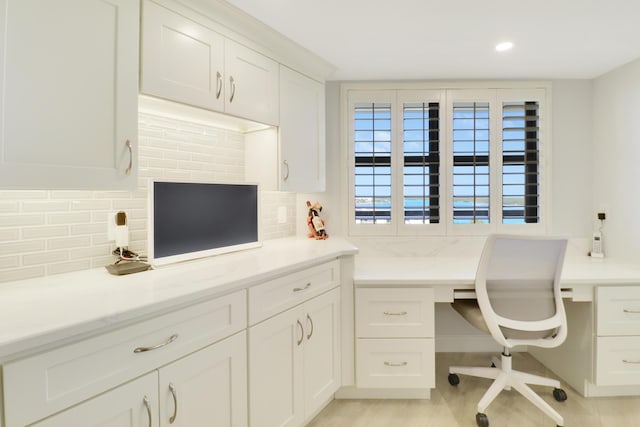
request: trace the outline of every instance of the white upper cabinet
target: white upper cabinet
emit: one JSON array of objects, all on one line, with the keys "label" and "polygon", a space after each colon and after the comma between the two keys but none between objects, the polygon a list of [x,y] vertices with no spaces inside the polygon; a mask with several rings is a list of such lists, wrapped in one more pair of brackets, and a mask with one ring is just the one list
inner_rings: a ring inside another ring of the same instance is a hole
[{"label": "white upper cabinet", "polygon": [[0,46],[0,188],[69,189],[117,189],[134,188],[137,183],[137,119],[139,3],[131,0],[0,0],[0,38],[4,41]]},{"label": "white upper cabinet", "polygon": [[223,78],[224,68],[224,39],[221,35],[162,6],[147,0],[143,4],[142,46],[141,57],[141,92],[212,110],[223,111],[225,98]]},{"label": "white upper cabinet", "polygon": [[222,36],[207,26],[150,0],[145,0],[143,4],[141,86],[141,91],[147,94],[272,125],[278,125],[278,63],[259,53]]},{"label": "white upper cabinet", "polygon": [[225,111],[230,114],[273,125],[277,125],[279,116],[278,63],[257,52],[247,48],[228,39],[225,42],[225,64],[227,87]]},{"label": "white upper cabinet", "polygon": [[280,117],[279,140],[280,164],[280,190],[285,191],[320,192],[325,191],[325,168],[326,159],[325,122],[325,91],[324,84],[320,83],[286,67],[280,66]]}]

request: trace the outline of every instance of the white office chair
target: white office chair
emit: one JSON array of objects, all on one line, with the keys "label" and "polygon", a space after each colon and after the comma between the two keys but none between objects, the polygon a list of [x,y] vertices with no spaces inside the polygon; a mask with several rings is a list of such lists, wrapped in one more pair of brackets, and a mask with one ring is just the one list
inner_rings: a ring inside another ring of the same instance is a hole
[{"label": "white office chair", "polygon": [[479,264],[475,281],[477,300],[456,300],[451,306],[474,326],[489,333],[504,348],[501,359],[493,358],[493,367],[450,367],[448,380],[451,385],[458,385],[460,381],[458,374],[495,379],[479,402],[476,420],[478,427],[489,427],[489,421],[484,411],[502,390],[514,388],[556,422],[559,427],[564,425],[563,417],[526,384],[533,384],[554,387],[553,396],[558,401],[566,401],[567,395],[560,387],[560,381],[512,370],[510,350],[517,346],[557,347],[565,340],[567,333],[567,322],[559,283],[567,242],[565,238],[557,238],[526,236],[490,235],[487,240]]}]

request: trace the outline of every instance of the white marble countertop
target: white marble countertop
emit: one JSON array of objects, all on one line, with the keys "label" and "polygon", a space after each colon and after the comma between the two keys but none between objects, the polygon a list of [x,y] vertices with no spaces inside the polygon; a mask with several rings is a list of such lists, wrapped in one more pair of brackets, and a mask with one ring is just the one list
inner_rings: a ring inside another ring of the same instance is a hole
[{"label": "white marble countertop", "polygon": [[346,240],[332,237],[326,240],[288,238],[266,241],[261,248],[253,249],[166,266],[145,272],[115,277],[102,268],[0,284],[0,360],[10,355],[72,337],[85,334],[165,310],[255,285],[287,272],[298,270],[341,256],[355,254],[358,249]]},{"label": "white marble countertop", "polygon": [[[453,296],[452,291],[456,289],[473,289],[479,256],[434,256],[430,257],[376,256],[357,256],[355,262],[354,285],[363,287],[382,286],[427,286],[441,289],[442,293],[436,295],[436,300],[449,301]],[[562,287],[571,290],[573,299],[577,301],[592,301],[592,286],[603,285],[617,285],[640,284],[640,263],[607,258],[601,259],[594,259],[587,256],[567,256],[563,267],[562,278]]]}]

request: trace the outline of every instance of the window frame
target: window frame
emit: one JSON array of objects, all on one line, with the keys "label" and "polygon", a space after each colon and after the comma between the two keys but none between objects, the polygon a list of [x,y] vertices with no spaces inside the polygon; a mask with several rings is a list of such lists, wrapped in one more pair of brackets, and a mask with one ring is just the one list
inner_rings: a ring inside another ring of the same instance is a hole
[{"label": "window frame", "polygon": [[[347,177],[342,188],[343,196],[348,199],[345,228],[350,236],[469,236],[485,235],[493,232],[531,234],[545,234],[550,230],[551,194],[550,178],[551,174],[551,84],[547,82],[450,82],[341,83],[342,125],[342,143]],[[464,100],[478,102],[489,101],[490,116],[490,224],[453,224],[453,131],[453,102]],[[354,187],[355,183],[353,106],[361,102],[391,102],[391,135],[391,174],[392,178],[391,199],[391,224],[355,224],[355,210]],[[503,102],[536,101],[539,107],[538,126],[538,213],[539,219],[538,223],[503,224],[502,146]],[[440,168],[439,191],[440,220],[438,224],[404,224],[404,149],[403,120],[404,104],[412,102],[439,102],[439,128]]]}]

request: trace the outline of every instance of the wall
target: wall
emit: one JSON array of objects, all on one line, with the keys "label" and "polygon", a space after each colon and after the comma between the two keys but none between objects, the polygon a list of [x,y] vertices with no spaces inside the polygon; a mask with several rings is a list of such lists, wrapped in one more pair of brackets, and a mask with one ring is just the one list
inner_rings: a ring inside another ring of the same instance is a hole
[{"label": "wall", "polygon": [[640,168],[637,163],[640,156],[640,128],[638,124],[640,117],[640,58],[624,66],[610,72],[594,80],[593,114],[594,124],[593,210],[603,210],[608,216],[603,228],[603,236],[605,255],[636,260],[640,257],[640,223],[638,215],[640,211]]},{"label": "wall", "polygon": [[[184,119],[171,118],[160,114],[139,113],[139,188],[132,192],[78,191],[0,191],[0,282],[36,277],[103,266],[114,262],[115,258],[111,255],[114,245],[107,240],[107,222],[110,213],[122,210],[127,211],[130,233],[130,249],[141,254],[146,254],[147,234],[147,192],[149,181],[153,178],[223,182],[243,182],[245,177],[244,135],[240,132]],[[265,240],[295,235],[295,195],[277,192],[262,192],[262,232]],[[277,209],[283,205],[289,213],[287,223],[277,224]]]}]

